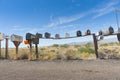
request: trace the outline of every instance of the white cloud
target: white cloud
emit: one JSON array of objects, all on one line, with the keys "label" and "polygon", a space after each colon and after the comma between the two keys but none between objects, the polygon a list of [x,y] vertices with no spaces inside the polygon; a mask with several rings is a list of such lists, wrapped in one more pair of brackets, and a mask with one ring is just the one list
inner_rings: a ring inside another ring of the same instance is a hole
[{"label": "white cloud", "polygon": [[[44,27],[50,28],[54,27],[68,23],[78,20],[86,16],[88,14],[85,13],[83,14],[78,14],[67,17],[60,17],[54,20],[52,18],[52,22],[49,24]],[[51,15],[50,18],[52,17]]]},{"label": "white cloud", "polygon": [[95,13],[95,16],[93,16],[93,19],[95,19],[109,13],[115,10],[115,8],[114,7],[118,4],[120,3],[117,1],[112,2],[114,1],[110,2],[106,4],[103,5],[102,8],[95,9],[94,8],[93,13]]}]

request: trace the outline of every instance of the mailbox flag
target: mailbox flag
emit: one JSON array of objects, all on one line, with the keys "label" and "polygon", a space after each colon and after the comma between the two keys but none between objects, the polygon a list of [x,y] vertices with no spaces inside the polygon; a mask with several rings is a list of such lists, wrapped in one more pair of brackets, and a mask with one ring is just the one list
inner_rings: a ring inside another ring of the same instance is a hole
[{"label": "mailbox flag", "polygon": [[29,44],[29,42],[30,41],[26,40],[25,39],[24,44]]}]

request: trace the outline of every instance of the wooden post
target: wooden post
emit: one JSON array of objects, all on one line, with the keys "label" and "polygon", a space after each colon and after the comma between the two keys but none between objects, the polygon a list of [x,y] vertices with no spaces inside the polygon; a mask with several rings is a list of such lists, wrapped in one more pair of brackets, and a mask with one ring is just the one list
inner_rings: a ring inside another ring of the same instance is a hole
[{"label": "wooden post", "polygon": [[98,45],[97,41],[96,36],[97,35],[93,34],[94,46],[95,50],[96,58],[98,58]]},{"label": "wooden post", "polygon": [[6,45],[5,54],[5,58],[8,59],[8,38],[6,38]]},{"label": "wooden post", "polygon": [[0,41],[0,59],[1,57],[1,39]]},{"label": "wooden post", "polygon": [[30,48],[30,52],[28,60],[32,60],[32,43],[33,42],[29,41]]},{"label": "wooden post", "polygon": [[18,57],[18,47],[20,44],[20,42],[18,41],[13,41],[14,44],[16,48],[16,55],[15,59],[19,58]]},{"label": "wooden post", "polygon": [[39,45],[35,44],[36,52],[36,59],[38,59],[38,46]]}]

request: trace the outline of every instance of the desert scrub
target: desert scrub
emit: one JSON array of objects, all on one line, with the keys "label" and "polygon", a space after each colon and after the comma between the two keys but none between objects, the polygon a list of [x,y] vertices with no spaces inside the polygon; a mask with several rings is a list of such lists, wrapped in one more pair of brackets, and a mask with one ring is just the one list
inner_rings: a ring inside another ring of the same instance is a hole
[{"label": "desert scrub", "polygon": [[94,54],[95,53],[94,49],[89,46],[84,46],[86,47],[82,47],[77,50],[81,53],[87,53],[92,54],[90,53]]},{"label": "desert scrub", "polygon": [[59,45],[57,44],[53,44],[52,47],[59,47]]},{"label": "desert scrub", "polygon": [[65,45],[61,45],[60,47],[67,48],[70,46],[67,44],[63,44]]},{"label": "desert scrub", "polygon": [[76,59],[77,58],[76,51],[70,49],[65,52],[66,59],[70,60],[71,59]]}]

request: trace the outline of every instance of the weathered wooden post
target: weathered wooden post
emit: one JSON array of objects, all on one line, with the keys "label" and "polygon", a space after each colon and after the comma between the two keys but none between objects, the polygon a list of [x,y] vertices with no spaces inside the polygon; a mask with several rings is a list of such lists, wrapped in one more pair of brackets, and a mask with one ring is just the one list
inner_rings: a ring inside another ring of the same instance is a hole
[{"label": "weathered wooden post", "polygon": [[32,44],[33,40],[35,37],[36,36],[30,33],[26,33],[26,40],[27,40],[30,47],[30,52],[28,60],[31,60],[32,59],[31,55],[32,57]]},{"label": "weathered wooden post", "polygon": [[5,59],[8,59],[8,42],[9,36],[5,36],[6,43],[5,46],[6,46],[5,53]]},{"label": "weathered wooden post", "polygon": [[93,34],[94,46],[96,57],[97,59],[98,57],[98,45],[97,41],[96,36],[97,35]]},{"label": "weathered wooden post", "polygon": [[37,60],[39,58],[38,51],[39,38],[42,38],[42,34],[38,33],[37,32],[34,39],[33,37],[33,44],[35,44],[35,49],[36,53],[35,51],[36,57]]},{"label": "weathered wooden post", "polygon": [[18,48],[20,44],[23,40],[23,37],[21,36],[16,35],[12,34],[11,36],[11,40],[14,44],[16,48],[16,55],[14,59],[18,59]]},{"label": "weathered wooden post", "polygon": [[2,33],[0,33],[0,59],[1,57],[1,41],[4,40],[4,34]]},{"label": "weathered wooden post", "polygon": [[120,44],[120,33],[118,33],[117,36],[117,38]]}]

